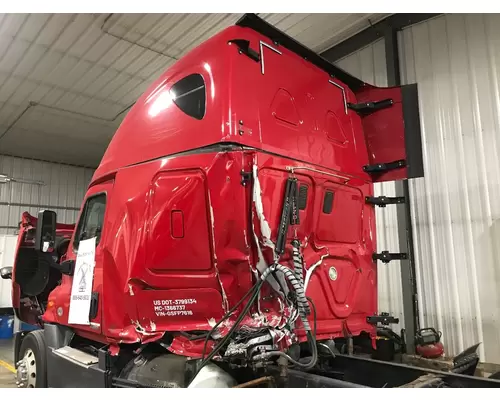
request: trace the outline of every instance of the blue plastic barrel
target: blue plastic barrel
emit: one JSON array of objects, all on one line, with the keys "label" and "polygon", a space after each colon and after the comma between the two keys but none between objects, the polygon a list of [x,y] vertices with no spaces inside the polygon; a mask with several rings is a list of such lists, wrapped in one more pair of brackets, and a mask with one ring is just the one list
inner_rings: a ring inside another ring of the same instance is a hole
[{"label": "blue plastic barrel", "polygon": [[10,315],[0,315],[0,339],[9,339],[13,338],[14,318],[14,316]]}]

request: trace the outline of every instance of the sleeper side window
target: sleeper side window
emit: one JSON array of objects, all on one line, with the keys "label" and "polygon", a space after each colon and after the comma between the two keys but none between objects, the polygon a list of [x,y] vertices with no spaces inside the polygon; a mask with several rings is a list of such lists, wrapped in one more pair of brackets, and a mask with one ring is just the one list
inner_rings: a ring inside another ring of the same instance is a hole
[{"label": "sleeper side window", "polygon": [[203,119],[206,109],[206,86],[203,77],[199,74],[191,74],[181,79],[172,86],[170,90],[170,94],[173,101],[183,112],[192,117],[199,120]]},{"label": "sleeper side window", "polygon": [[74,247],[77,251],[81,240],[92,239],[90,238],[96,237],[96,247],[98,244],[101,237],[103,227],[106,202],[106,195],[102,193],[88,198],[86,202],[80,218],[74,240]]}]

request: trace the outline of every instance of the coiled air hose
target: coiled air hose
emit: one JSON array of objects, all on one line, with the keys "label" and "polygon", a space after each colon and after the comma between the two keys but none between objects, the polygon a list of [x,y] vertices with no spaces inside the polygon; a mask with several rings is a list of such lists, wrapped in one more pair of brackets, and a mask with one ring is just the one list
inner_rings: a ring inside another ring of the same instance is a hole
[{"label": "coiled air hose", "polygon": [[293,288],[295,293],[300,315],[303,322],[304,328],[307,331],[311,331],[309,323],[307,319],[307,311],[309,308],[308,301],[305,295],[304,288],[295,274],[288,268],[279,264],[274,264],[266,269],[261,276],[261,280],[265,281],[270,274],[275,270],[281,272],[289,282]]},{"label": "coiled air hose", "polygon": [[[300,253],[300,242],[296,239],[292,241],[292,255],[293,259],[294,271],[296,277],[299,282],[300,287],[304,293],[305,298],[305,292],[303,272],[303,259]],[[308,303],[306,298],[306,301],[304,307],[307,315],[309,315],[311,311]]]}]

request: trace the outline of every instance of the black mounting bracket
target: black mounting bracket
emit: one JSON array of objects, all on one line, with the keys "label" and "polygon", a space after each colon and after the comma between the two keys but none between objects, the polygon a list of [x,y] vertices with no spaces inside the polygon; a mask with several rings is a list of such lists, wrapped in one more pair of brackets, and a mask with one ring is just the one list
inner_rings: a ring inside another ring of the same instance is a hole
[{"label": "black mounting bracket", "polygon": [[241,180],[241,184],[244,186],[246,186],[247,182],[249,182],[250,181],[252,176],[252,172],[247,172],[243,170],[242,169],[240,173],[242,177]]},{"label": "black mounting bracket", "polygon": [[353,110],[359,114],[368,115],[382,109],[390,107],[395,103],[392,99],[385,99],[385,100],[370,102],[356,103],[358,104],[348,103],[347,106],[348,108]]},{"label": "black mounting bracket", "polygon": [[386,172],[391,170],[398,169],[406,167],[406,160],[399,160],[387,163],[382,163],[371,165],[367,165],[363,166],[363,170],[368,173],[377,173]]},{"label": "black mounting bracket", "polygon": [[399,323],[399,319],[389,315],[389,313],[388,313],[383,312],[378,315],[371,316],[367,317],[366,318],[367,323],[374,325],[376,325],[379,323],[383,325],[395,324]]},{"label": "black mounting bracket", "polygon": [[408,259],[408,254],[406,253],[391,253],[388,251],[383,251],[380,253],[373,253],[372,257],[373,261],[381,260],[384,263],[389,263],[390,261],[397,260],[404,260]]},{"label": "black mounting bracket", "polygon": [[238,48],[240,54],[244,54],[245,55],[256,62],[260,62],[260,54],[256,51],[251,48],[250,49],[250,44],[249,40],[239,39],[228,40],[228,44],[235,44]]},{"label": "black mounting bracket", "polygon": [[99,292],[92,292],[91,295],[91,301],[89,315],[89,319],[91,320],[96,318],[97,317],[99,298]]},{"label": "black mounting bracket", "polygon": [[60,264],[53,262],[52,266],[57,269],[63,274],[69,276],[73,276],[74,274],[76,261],[74,260],[65,260]]},{"label": "black mounting bracket", "polygon": [[405,197],[391,197],[381,196],[377,197],[367,196],[365,198],[365,202],[366,204],[370,204],[381,207],[386,207],[386,205],[393,204],[404,204],[405,202]]}]

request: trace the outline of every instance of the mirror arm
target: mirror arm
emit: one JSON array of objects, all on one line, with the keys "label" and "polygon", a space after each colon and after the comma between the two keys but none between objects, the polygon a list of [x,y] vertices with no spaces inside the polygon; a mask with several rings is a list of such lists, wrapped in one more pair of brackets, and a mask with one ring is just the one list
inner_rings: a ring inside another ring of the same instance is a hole
[{"label": "mirror arm", "polygon": [[60,264],[59,263],[55,263],[54,262],[53,267],[57,269],[63,274],[69,276],[73,276],[74,272],[75,264],[76,264],[75,260],[66,260]]}]

